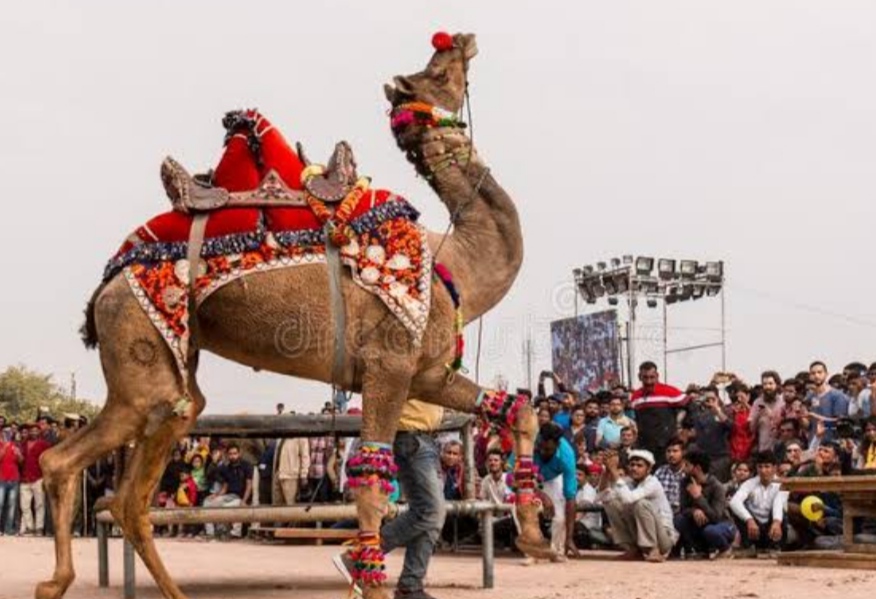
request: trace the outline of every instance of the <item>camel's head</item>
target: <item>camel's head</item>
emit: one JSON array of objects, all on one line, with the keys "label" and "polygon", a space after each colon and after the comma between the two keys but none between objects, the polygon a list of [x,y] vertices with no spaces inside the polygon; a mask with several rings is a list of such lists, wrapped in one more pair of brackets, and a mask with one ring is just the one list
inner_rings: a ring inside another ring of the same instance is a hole
[{"label": "camel's head", "polygon": [[466,91],[468,62],[478,53],[474,34],[456,34],[452,36],[445,33],[436,33],[432,41],[435,52],[424,70],[416,74],[394,77],[394,85],[387,84],[384,88],[387,98],[393,107],[406,103],[419,102],[434,106],[452,113],[458,112],[462,107]]}]

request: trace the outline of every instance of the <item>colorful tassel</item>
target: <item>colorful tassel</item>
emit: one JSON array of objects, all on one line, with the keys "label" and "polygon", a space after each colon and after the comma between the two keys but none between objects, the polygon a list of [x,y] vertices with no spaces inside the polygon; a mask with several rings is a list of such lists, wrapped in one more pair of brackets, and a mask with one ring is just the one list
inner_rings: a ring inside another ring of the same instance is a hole
[{"label": "colorful tassel", "polygon": [[461,304],[461,299],[458,291],[453,281],[453,278],[449,270],[445,265],[435,262],[433,269],[435,276],[443,283],[450,296],[455,309],[454,329],[455,333],[455,352],[454,359],[445,366],[449,373],[454,373],[464,369],[463,365],[464,349],[464,317]]},{"label": "colorful tassel", "polygon": [[394,461],[391,447],[384,444],[363,442],[355,454],[350,457],[347,463],[346,469],[348,477],[348,483],[351,488],[378,486],[380,490],[388,495],[393,493],[394,489],[392,482],[396,476],[398,468]]},{"label": "colorful tassel", "polygon": [[385,571],[385,554],[381,547],[379,533],[360,532],[354,547],[350,550],[349,555],[353,563],[351,574],[354,583],[363,586],[378,586],[384,583],[387,577]]}]

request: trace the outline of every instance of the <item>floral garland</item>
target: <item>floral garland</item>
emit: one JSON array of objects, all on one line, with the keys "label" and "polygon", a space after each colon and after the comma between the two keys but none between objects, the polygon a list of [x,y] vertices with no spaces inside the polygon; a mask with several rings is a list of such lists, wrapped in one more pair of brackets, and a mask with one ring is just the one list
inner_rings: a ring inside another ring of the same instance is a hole
[{"label": "floral garland", "polygon": [[493,431],[497,432],[501,429],[512,428],[516,425],[518,413],[522,407],[528,403],[528,398],[524,395],[511,395],[504,391],[483,390],[476,403],[476,411],[485,417],[490,424]]},{"label": "floral garland", "polygon": [[[364,195],[368,190],[368,179],[360,178],[350,192],[344,199],[339,207],[334,212],[327,207],[325,203],[308,192],[305,193],[305,198],[309,206],[322,224],[327,225],[330,239],[337,247],[344,247],[352,240],[355,234],[349,223],[351,215],[358,205]],[[302,177],[303,181],[316,174],[316,173],[306,169]]]},{"label": "floral garland", "polygon": [[395,132],[415,123],[428,128],[447,127],[465,128],[466,124],[453,113],[439,107],[422,102],[411,102],[401,104],[393,108],[390,113],[390,119],[391,129]]},{"label": "floral garland", "polygon": [[378,533],[360,532],[354,546],[348,554],[352,561],[351,575],[352,579],[351,593],[356,584],[364,586],[378,586],[384,583],[387,577],[385,570],[385,554],[380,545],[380,537]]},{"label": "floral garland", "polygon": [[535,499],[535,492],[538,485],[538,469],[531,456],[520,456],[517,460],[513,474],[513,480],[512,487],[515,491],[515,503],[522,505],[531,504]]},{"label": "floral garland", "polygon": [[455,348],[454,359],[446,367],[449,373],[454,373],[463,369],[464,341],[464,320],[460,296],[453,281],[452,275],[447,267],[440,263],[435,263],[433,271],[435,275],[444,285],[451,297],[455,310],[455,322],[454,326],[455,336]]},{"label": "floral garland", "polygon": [[380,490],[388,495],[394,492],[394,487],[392,482],[398,472],[398,468],[394,460],[391,447],[385,444],[370,442],[363,442],[355,454],[349,458],[346,469],[348,478],[348,483],[351,488],[369,487],[375,485],[379,485]]}]

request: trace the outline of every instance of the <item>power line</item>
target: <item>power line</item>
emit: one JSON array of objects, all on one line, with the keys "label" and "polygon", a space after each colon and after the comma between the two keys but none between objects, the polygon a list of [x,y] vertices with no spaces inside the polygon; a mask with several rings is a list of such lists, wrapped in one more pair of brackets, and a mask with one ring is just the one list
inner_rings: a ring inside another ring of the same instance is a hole
[{"label": "power line", "polygon": [[731,290],[749,294],[781,305],[790,306],[800,310],[809,312],[845,321],[851,324],[859,325],[876,328],[876,322],[855,316],[822,308],[790,299],[777,296],[772,293],[743,287],[732,286],[728,285]]}]

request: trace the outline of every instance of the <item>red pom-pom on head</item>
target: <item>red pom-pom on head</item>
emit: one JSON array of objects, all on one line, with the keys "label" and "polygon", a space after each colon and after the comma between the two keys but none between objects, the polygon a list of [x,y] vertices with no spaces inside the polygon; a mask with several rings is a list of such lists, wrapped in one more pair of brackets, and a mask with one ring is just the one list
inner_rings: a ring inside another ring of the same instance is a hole
[{"label": "red pom-pom on head", "polygon": [[454,42],[451,35],[442,31],[434,34],[432,38],[432,45],[436,51],[445,51],[453,48]]}]

